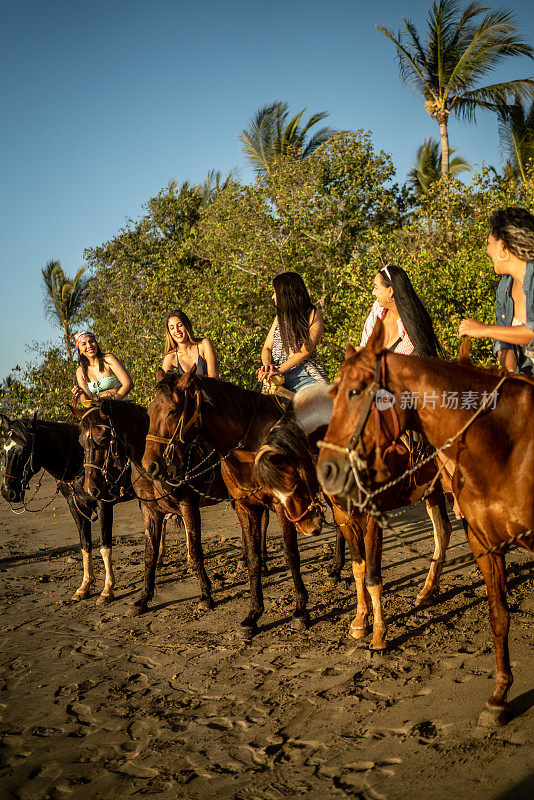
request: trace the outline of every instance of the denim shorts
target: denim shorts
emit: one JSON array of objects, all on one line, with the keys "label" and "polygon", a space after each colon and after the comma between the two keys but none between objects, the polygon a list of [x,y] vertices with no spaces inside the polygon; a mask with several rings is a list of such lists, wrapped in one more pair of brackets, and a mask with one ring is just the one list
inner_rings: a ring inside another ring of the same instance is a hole
[{"label": "denim shorts", "polygon": [[296,392],[305,387],[317,383],[307,372],[306,369],[303,365],[297,365],[297,366],[287,371],[284,375],[285,380],[284,383],[284,388],[294,392]]}]

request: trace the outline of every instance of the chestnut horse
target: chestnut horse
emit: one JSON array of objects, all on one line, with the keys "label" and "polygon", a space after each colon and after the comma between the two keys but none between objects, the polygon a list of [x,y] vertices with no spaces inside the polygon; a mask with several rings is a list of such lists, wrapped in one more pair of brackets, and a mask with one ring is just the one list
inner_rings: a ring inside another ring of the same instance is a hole
[{"label": "chestnut horse", "polygon": [[[495,688],[486,705],[485,722],[503,723],[507,717],[507,693],[513,681],[508,650],[509,614],[506,599],[505,547],[514,542],[534,551],[534,447],[528,426],[534,412],[534,382],[528,379],[494,372],[462,363],[394,354],[383,349],[383,324],[378,322],[366,347],[358,352],[350,345],[334,386],[334,410],[318,465],[322,478],[356,497],[356,483],[365,480],[364,492],[378,487],[390,478],[390,473],[384,454],[403,430],[418,430],[454,464],[452,485],[466,524],[469,545],[483,575],[486,586],[496,662]],[[380,412],[374,400],[379,389],[390,392],[395,401]]]},{"label": "chestnut horse", "polygon": [[[327,502],[331,507],[335,522],[342,535],[338,540],[336,557],[328,575],[335,583],[339,578],[344,559],[345,541],[349,548],[357,596],[357,611],[349,629],[349,636],[358,640],[370,632],[371,602],[373,616],[371,650],[386,650],[387,625],[383,610],[381,565],[383,532],[381,526],[373,516],[354,507],[348,512],[347,498],[342,491],[343,486],[323,480],[322,472],[318,471]],[[439,583],[452,528],[448,518],[445,500],[441,484],[434,481],[438,470],[432,460],[409,476],[403,475],[411,464],[411,454],[403,444],[394,450],[388,464],[400,480],[380,494],[377,502],[381,509],[388,510],[413,504],[425,494],[427,512],[432,522],[435,546],[433,558],[425,581],[416,598],[416,605],[430,606],[439,594]],[[330,386],[318,384],[296,394],[293,403],[295,416],[307,434],[315,441],[325,433],[332,414],[333,401],[329,395]]]},{"label": "chestnut horse", "polygon": [[106,499],[117,478],[117,470],[121,471],[130,460],[132,465],[132,485],[140,506],[145,532],[145,568],[144,589],[141,596],[134,604],[138,614],[145,613],[154,594],[156,570],[163,529],[167,515],[178,515],[184,522],[189,555],[198,575],[201,592],[199,609],[206,610],[214,607],[210,580],[205,570],[201,538],[201,524],[199,508],[229,498],[217,464],[205,470],[197,485],[198,492],[186,485],[174,487],[149,479],[140,467],[150,420],[145,408],[130,402],[110,399],[93,402],[88,410],[80,410],[80,443],[84,449],[85,457],[84,466],[85,470],[84,489],[92,497]]},{"label": "chestnut horse", "polygon": [[[307,627],[309,617],[306,608],[308,594],[302,581],[296,531],[313,536],[321,530],[322,518],[315,497],[319,486],[305,435],[295,423],[286,405],[275,396],[262,395],[216,379],[196,376],[194,368],[180,376],[173,372],[157,371],[158,384],[155,397],[148,409],[150,428],[142,465],[151,478],[166,478],[170,470],[172,479],[183,477],[195,486],[195,471],[188,468],[189,453],[195,446],[199,434],[218,453],[223,479],[232,498],[242,528],[250,586],[250,606],[248,615],[241,623],[240,630],[245,638],[250,638],[258,632],[257,622],[264,610],[261,577],[260,521],[265,507],[277,514],[282,531],[286,561],[291,571],[295,589],[296,603],[292,618],[292,628],[299,630]],[[285,452],[277,457],[276,481],[267,490],[258,478],[254,463],[266,452],[271,452],[270,436],[285,435]],[[299,469],[286,472],[283,464],[293,459],[295,451],[299,453]]]}]

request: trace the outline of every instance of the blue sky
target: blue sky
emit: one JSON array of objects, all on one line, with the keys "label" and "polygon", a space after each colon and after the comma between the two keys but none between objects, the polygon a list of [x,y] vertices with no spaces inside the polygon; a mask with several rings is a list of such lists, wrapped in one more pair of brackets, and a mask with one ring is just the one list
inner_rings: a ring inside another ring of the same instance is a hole
[{"label": "blue sky", "polygon": [[[172,179],[201,181],[211,168],[225,172],[237,166],[241,180],[251,179],[237,136],[257,108],[275,99],[285,100],[294,114],[306,106],[309,112],[329,111],[327,124],[335,128],[371,130],[376,148],[390,152],[402,182],[424,137],[439,135],[437,126],[427,115],[420,98],[400,82],[393,45],[374,27],[378,24],[397,29],[404,15],[421,31],[431,0],[409,2],[344,0],[272,0],[268,4],[251,1],[119,0],[0,0],[1,123],[0,266],[2,292],[0,378],[32,357],[26,348],[33,342],[59,342],[59,330],[44,318],[40,270],[50,258],[59,259],[68,275],[83,263],[83,249],[109,240],[128,219],[142,214],[142,204]],[[476,126],[450,121],[451,144],[471,163],[501,164],[495,116],[480,113]],[[515,10],[524,39],[534,44],[534,4],[529,0],[504,5]],[[492,75],[491,81],[534,76],[534,64],[527,59],[515,59]]]}]

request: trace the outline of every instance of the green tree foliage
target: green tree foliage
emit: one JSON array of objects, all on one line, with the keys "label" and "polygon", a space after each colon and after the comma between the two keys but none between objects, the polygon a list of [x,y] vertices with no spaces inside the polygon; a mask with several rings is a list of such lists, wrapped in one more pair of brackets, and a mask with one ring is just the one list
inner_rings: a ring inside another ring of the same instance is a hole
[{"label": "green tree foliage", "polygon": [[[405,268],[434,319],[439,337],[450,356],[458,352],[457,326],[463,316],[472,316],[487,322],[493,322],[496,278],[486,252],[487,218],[496,207],[519,204],[534,211],[533,169],[522,186],[485,168],[473,175],[469,185],[454,180],[444,192],[441,179],[430,184],[423,203],[407,212],[408,193],[394,184],[393,165],[389,155],[374,150],[369,133],[336,134],[306,159],[295,159],[290,152],[273,160],[270,182],[243,186],[233,179],[220,181],[213,192],[204,193],[191,184],[171,185],[149,200],[140,219],[130,221],[113,239],[85,253],[92,272],[86,311],[104,350],[114,352],[127,365],[135,382],[134,399],[147,404],[154,394],[155,372],[164,355],[164,317],[171,308],[184,309],[192,319],[196,333],[210,337],[219,355],[222,377],[252,388],[263,342],[275,311],[271,300],[273,275],[283,270],[297,270],[308,284],[313,299],[323,306],[326,331],[318,352],[332,379],[342,361],[347,339],[358,345],[363,324],[372,304],[371,288],[375,272],[390,261]],[[74,378],[74,367],[61,350],[44,348],[36,365],[29,369],[22,383],[42,415],[65,420]],[[489,340],[473,341],[475,357],[484,364],[492,359]]]},{"label": "green tree foliage", "polygon": [[336,133],[334,130],[324,127],[310,134],[311,129],[327,116],[327,112],[314,113],[305,124],[300,124],[306,108],[290,119],[288,119],[288,103],[280,101],[276,101],[259,109],[252,118],[248,128],[239,135],[245,155],[256,171],[259,178],[269,179],[274,161],[280,156],[292,154],[297,158],[306,158]]},{"label": "green tree foliage", "polygon": [[65,346],[69,360],[72,360],[72,326],[82,318],[83,308],[89,282],[89,278],[83,276],[85,266],[80,267],[73,279],[67,278],[58,260],[50,260],[42,271],[44,286],[44,300],[45,312],[50,319],[58,323],[63,330]]},{"label": "green tree foliage", "polygon": [[[441,179],[442,174],[441,165],[441,156],[439,143],[431,137],[417,149],[415,165],[408,174],[408,180],[412,187],[416,196],[420,198],[427,193],[432,183]],[[472,167],[466,160],[459,156],[452,157],[455,151],[452,147],[449,152],[450,157],[449,164],[449,176],[455,176],[465,171],[471,171]]]},{"label": "green tree foliage", "polygon": [[505,170],[509,172],[517,179],[525,183],[528,166],[534,164],[534,100],[529,109],[520,102],[501,108],[499,112],[499,134],[501,142],[501,147],[507,160]]},{"label": "green tree foliage", "polygon": [[423,95],[428,113],[439,124],[442,150],[442,176],[446,179],[449,169],[448,119],[450,113],[473,122],[478,109],[497,110],[511,98],[517,101],[534,96],[534,80],[527,78],[480,86],[480,81],[495,67],[507,58],[519,55],[534,56],[534,49],[522,40],[515,23],[515,14],[503,8],[492,10],[473,1],[462,9],[456,0],[440,0],[434,3],[428,15],[426,42],[409,20],[403,18],[403,26],[396,35],[386,27],[377,26],[379,31],[389,38],[396,47],[400,72],[402,80]]}]

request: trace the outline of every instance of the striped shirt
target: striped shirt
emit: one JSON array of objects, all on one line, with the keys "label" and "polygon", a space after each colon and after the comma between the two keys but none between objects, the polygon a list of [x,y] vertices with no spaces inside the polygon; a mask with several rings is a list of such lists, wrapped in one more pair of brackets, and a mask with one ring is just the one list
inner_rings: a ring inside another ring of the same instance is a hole
[{"label": "striped shirt", "polygon": [[[315,382],[328,381],[328,377],[316,356],[313,353],[311,356],[292,369],[303,367],[310,378]],[[277,323],[273,335],[272,361],[275,367],[286,361],[289,357],[283,345],[278,322]]]},{"label": "striped shirt", "polygon": [[[387,309],[380,306],[378,300],[375,300],[370,313],[364,325],[361,339],[360,346],[365,346],[369,339],[377,319],[384,319]],[[415,350],[414,346],[410,339],[400,318],[397,320],[398,332],[398,340],[392,351],[399,354],[409,355],[413,354]]]}]

